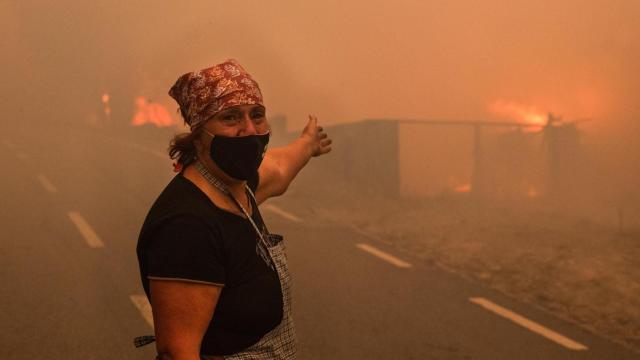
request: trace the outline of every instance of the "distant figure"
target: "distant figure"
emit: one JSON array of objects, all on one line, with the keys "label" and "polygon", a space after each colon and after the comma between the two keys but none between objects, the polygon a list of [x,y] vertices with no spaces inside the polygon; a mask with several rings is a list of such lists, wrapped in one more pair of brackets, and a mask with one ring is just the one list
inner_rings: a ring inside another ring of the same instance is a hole
[{"label": "distant figure", "polygon": [[151,124],[157,127],[167,127],[174,126],[176,123],[164,106],[158,103],[151,102],[142,96],[138,96],[135,100],[136,112],[131,122],[131,126],[142,126],[147,124]]},{"label": "distant figure", "polygon": [[[152,306],[158,359],[295,359],[295,332],[291,315],[291,300],[290,281],[282,236],[269,233],[257,206],[271,197],[282,195],[299,172],[311,158],[329,153],[331,141],[312,115],[299,138],[285,146],[266,150],[271,133],[262,96],[257,83],[235,60],[228,60],[210,68],[186,74],[179,78],[169,93],[178,103],[182,115],[191,132],[174,136],[169,151],[171,158],[177,160],[176,169],[178,173],[159,196],[148,213],[138,240],[137,252],[143,286]],[[137,346],[153,341],[153,337],[136,338]]]}]

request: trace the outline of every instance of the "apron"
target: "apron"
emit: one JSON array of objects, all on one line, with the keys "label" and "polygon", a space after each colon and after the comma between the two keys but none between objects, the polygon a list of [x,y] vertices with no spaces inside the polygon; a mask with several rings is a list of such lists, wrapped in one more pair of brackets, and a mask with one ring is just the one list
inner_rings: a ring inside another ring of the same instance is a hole
[{"label": "apron", "polygon": [[[270,267],[277,271],[281,287],[283,299],[283,315],[280,324],[266,334],[256,343],[238,353],[227,356],[222,356],[223,359],[236,360],[293,360],[296,356],[296,344],[295,331],[291,314],[291,281],[288,268],[283,237],[275,234],[270,234],[263,222],[260,230],[252,218],[236,198],[232,196],[225,184],[215,177],[198,161],[195,165],[204,178],[232,199],[243,213],[251,224],[259,238],[256,248],[257,252]],[[249,187],[245,185],[246,191],[253,200],[254,210],[258,212],[257,201],[253,192]],[[202,360],[215,360],[217,357],[200,355]]]},{"label": "apron", "polygon": [[296,358],[296,341],[295,330],[291,313],[291,281],[288,269],[284,241],[282,241],[282,237],[274,234],[269,234],[268,236],[272,238],[277,237],[279,241],[268,248],[269,253],[278,273],[283,295],[283,317],[281,323],[272,330],[263,336],[257,343],[238,353],[225,356],[201,356],[202,360],[212,360],[221,358],[227,360],[288,360]]}]

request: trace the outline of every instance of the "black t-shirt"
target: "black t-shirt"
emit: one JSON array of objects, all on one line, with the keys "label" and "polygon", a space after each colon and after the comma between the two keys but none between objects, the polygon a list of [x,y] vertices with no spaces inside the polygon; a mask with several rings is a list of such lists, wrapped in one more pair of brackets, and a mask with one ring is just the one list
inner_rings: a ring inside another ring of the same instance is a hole
[{"label": "black t-shirt", "polygon": [[[277,326],[281,321],[283,314],[282,292],[277,272],[268,266],[256,251],[257,234],[248,219],[219,208],[192,182],[178,173],[167,186],[152,206],[143,225],[137,245],[137,252],[143,286],[146,293],[150,298],[149,278],[186,280],[223,286],[213,317],[202,341],[201,354],[212,355],[229,355],[240,351],[255,343],[265,334]],[[264,225],[256,203],[251,199],[253,209],[252,218],[261,230]],[[257,188],[258,176],[247,182],[253,192]]]}]

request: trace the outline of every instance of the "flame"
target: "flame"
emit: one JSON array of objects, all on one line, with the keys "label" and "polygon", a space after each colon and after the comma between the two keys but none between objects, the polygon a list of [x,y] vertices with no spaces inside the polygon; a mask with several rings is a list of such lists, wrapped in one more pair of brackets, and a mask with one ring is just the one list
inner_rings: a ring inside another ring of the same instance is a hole
[{"label": "flame", "polygon": [[467,183],[465,184],[463,184],[453,187],[452,190],[457,193],[467,193],[471,192],[471,184]]},{"label": "flame", "polygon": [[535,198],[539,196],[539,192],[538,191],[533,185],[529,185],[527,191],[527,196],[530,198]]},{"label": "flame", "polygon": [[170,114],[164,106],[158,103],[150,102],[143,96],[139,96],[135,98],[135,102],[137,110],[131,121],[131,126],[141,126],[145,124],[152,124],[158,127],[167,127],[175,125],[176,121],[172,118]]},{"label": "flame", "polygon": [[449,189],[455,193],[470,193],[472,188],[470,183],[461,181],[454,176],[449,176],[447,181]]},{"label": "flame", "polygon": [[109,103],[110,97],[108,93],[104,93],[101,98],[101,101],[105,104]]},{"label": "flame", "polygon": [[538,130],[547,123],[547,115],[543,112],[539,111],[535,106],[528,106],[512,101],[496,100],[488,106],[488,110],[498,116],[519,122],[520,123],[533,126],[527,130]]}]

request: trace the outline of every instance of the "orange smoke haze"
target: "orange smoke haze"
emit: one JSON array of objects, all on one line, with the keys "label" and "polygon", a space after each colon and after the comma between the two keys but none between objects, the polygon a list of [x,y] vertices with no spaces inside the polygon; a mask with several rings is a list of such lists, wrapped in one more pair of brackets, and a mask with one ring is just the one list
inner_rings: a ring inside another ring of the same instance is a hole
[{"label": "orange smoke haze", "polygon": [[501,100],[497,100],[488,106],[488,110],[492,113],[500,117],[506,118],[506,119],[528,125],[534,125],[543,126],[547,121],[547,115],[533,106],[527,106],[513,102]]},{"label": "orange smoke haze", "polygon": [[504,117],[486,108],[498,98],[529,105],[570,118],[593,117],[617,126],[640,113],[635,100],[640,87],[640,79],[636,68],[640,58],[638,42],[640,5],[637,1],[557,1],[491,0],[475,4],[459,1],[338,2],[255,1],[216,3],[198,0],[185,4],[142,1],[125,4],[104,0],[86,4],[65,0],[56,3],[2,2],[2,32],[9,35],[2,40],[12,57],[2,61],[13,68],[21,68],[11,80],[38,79],[41,86],[64,85],[68,95],[105,88],[113,89],[114,98],[126,92],[128,104],[135,93],[144,93],[164,104],[172,102],[165,94],[174,80],[184,72],[205,67],[228,57],[237,57],[261,82],[271,114],[288,114],[294,128],[302,126],[308,113],[315,113],[326,122],[333,123],[376,117],[479,119]]},{"label": "orange smoke haze", "polygon": [[568,119],[593,118],[583,126],[592,142],[600,144],[599,152],[627,167],[640,153],[635,140],[640,133],[640,72],[636,71],[640,62],[640,2],[633,0],[607,2],[599,0],[529,1],[522,0],[452,1],[341,1],[301,2],[288,0],[227,2],[196,0],[187,3],[139,1],[125,3],[108,0],[85,2],[63,0],[54,2],[5,1],[0,4],[3,56],[0,62],[7,75],[1,89],[7,112],[51,116],[50,108],[58,108],[59,121],[83,121],[87,114],[100,112],[101,89],[110,89],[112,118],[127,122],[136,112],[130,100],[142,93],[162,104],[174,104],[166,92],[180,74],[212,65],[228,57],[237,58],[260,82],[270,115],[286,114],[289,129],[302,128],[309,113],[316,114],[325,125],[369,118],[508,120],[539,123],[548,111]]}]

